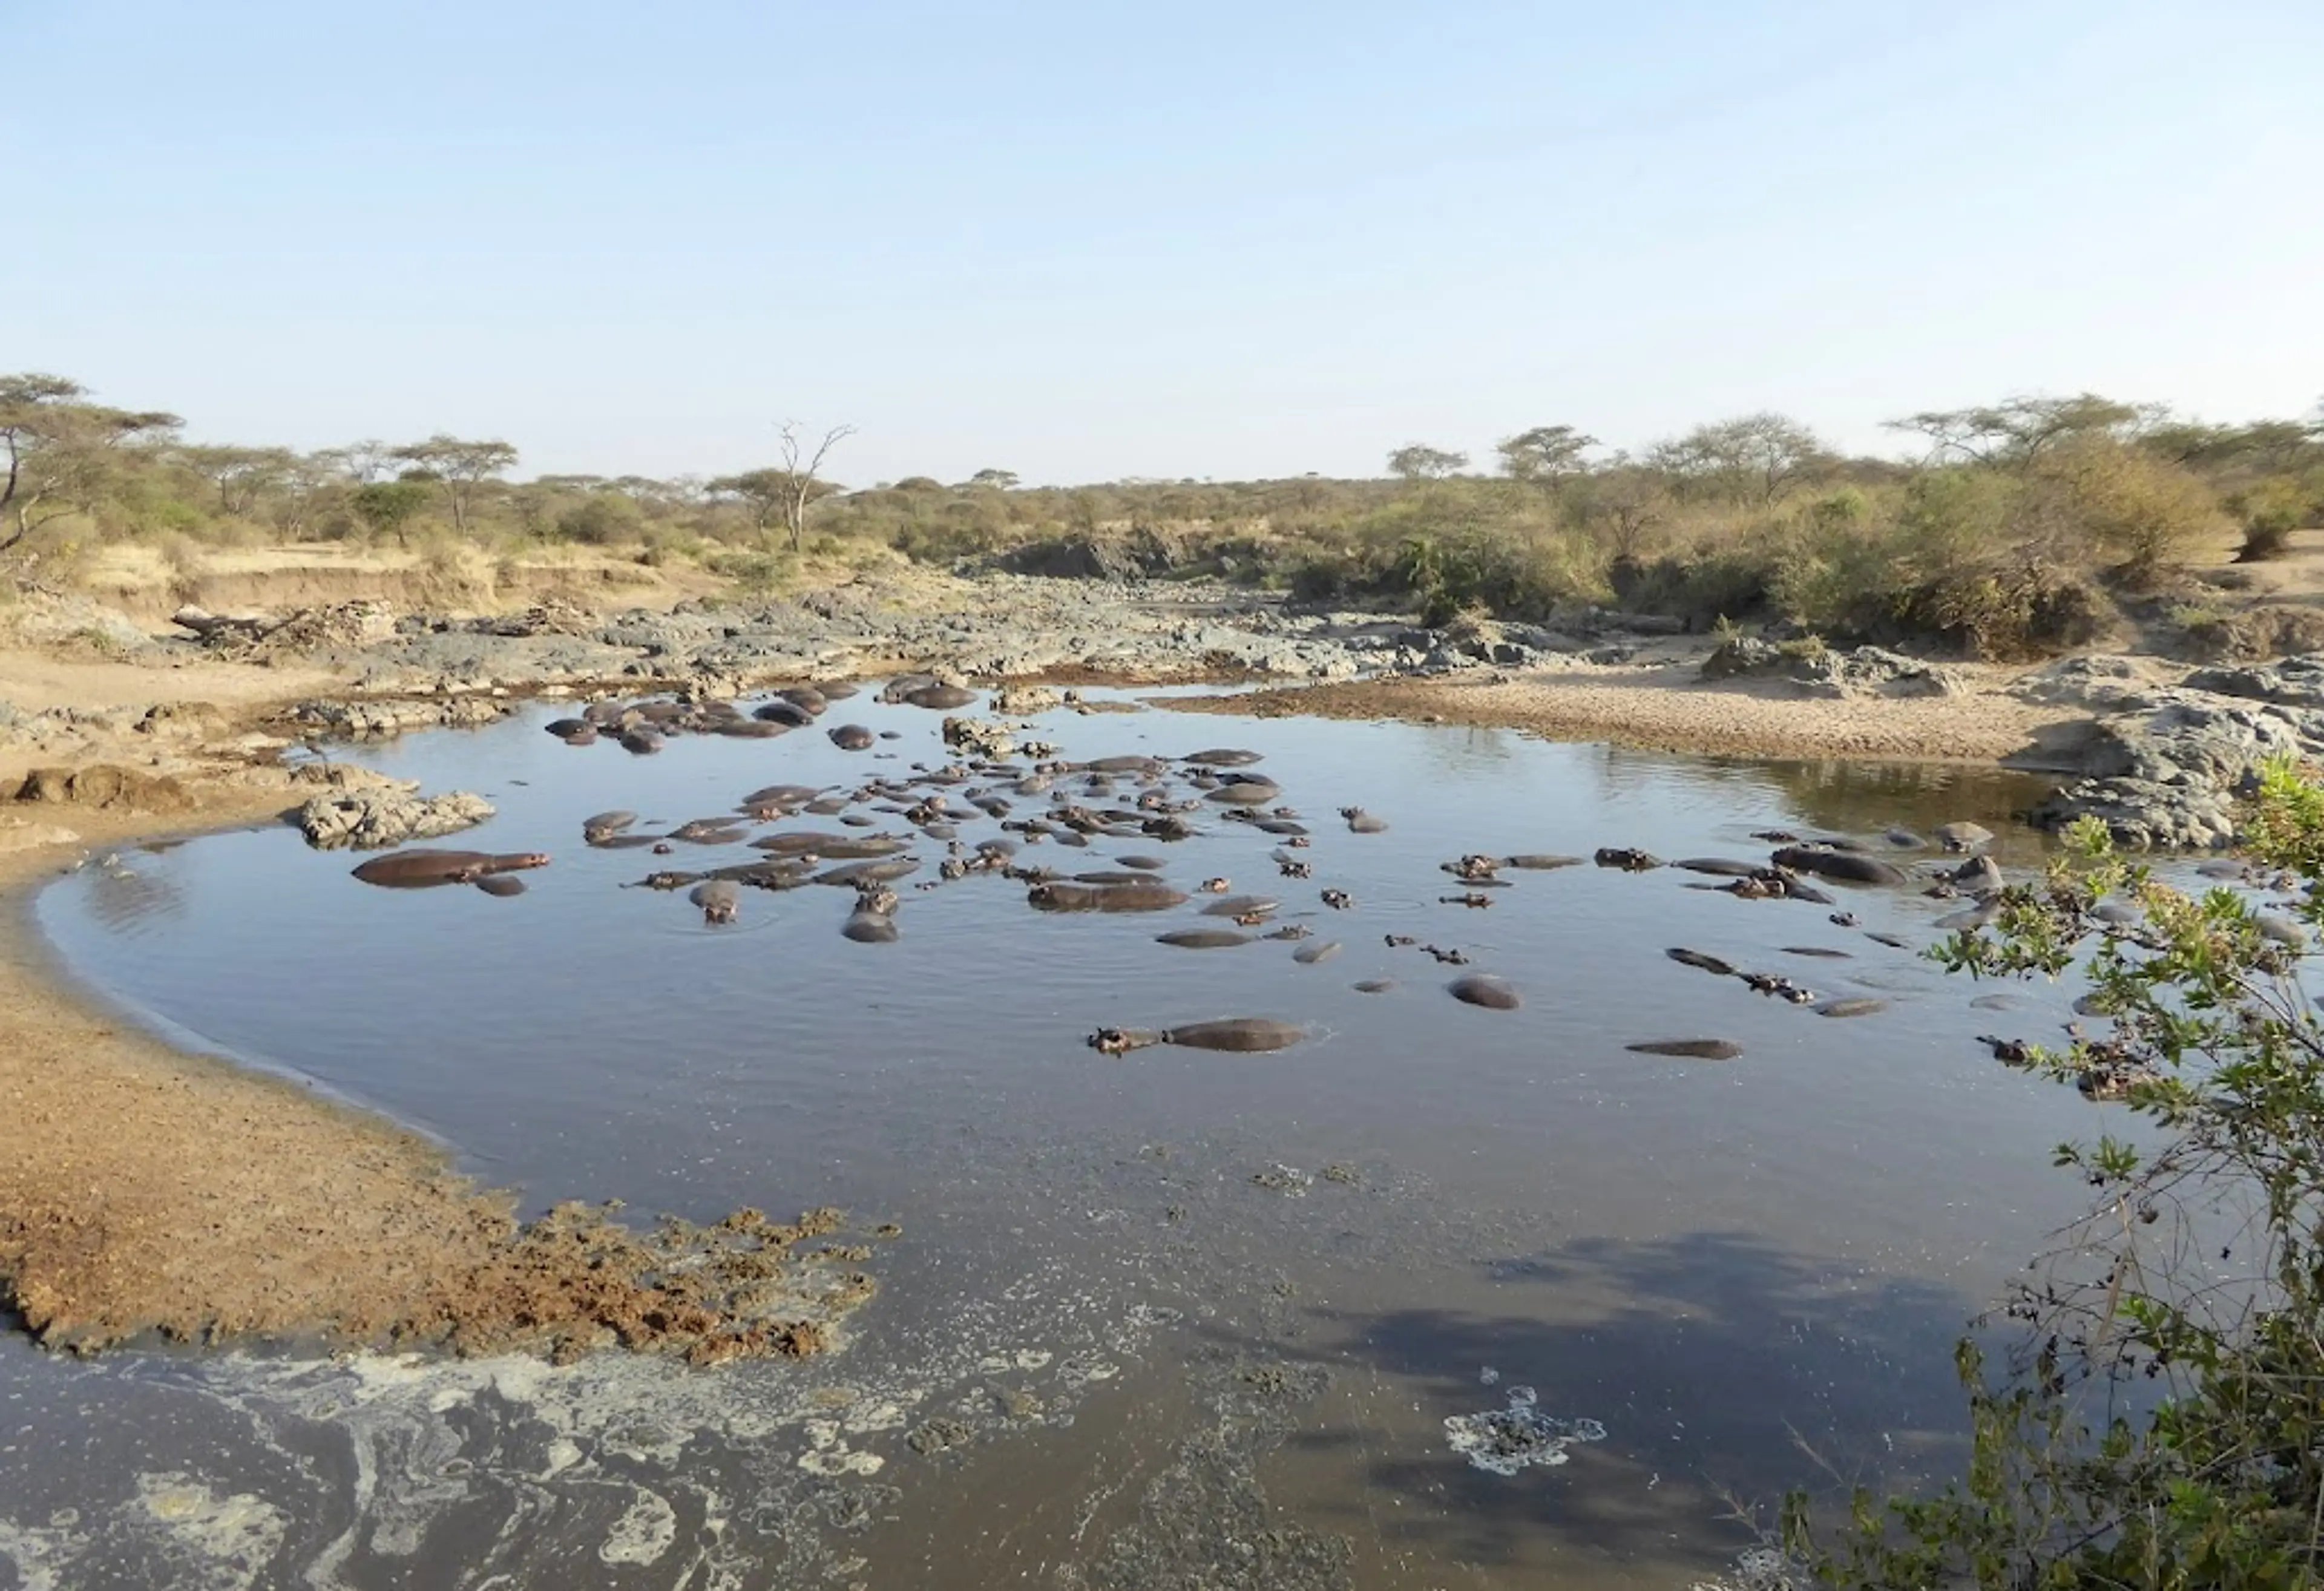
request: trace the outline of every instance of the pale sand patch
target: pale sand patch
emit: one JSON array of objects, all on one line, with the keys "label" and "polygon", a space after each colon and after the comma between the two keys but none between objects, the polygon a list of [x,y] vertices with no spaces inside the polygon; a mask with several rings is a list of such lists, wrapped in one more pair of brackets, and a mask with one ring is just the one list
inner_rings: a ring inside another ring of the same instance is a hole
[{"label": "pale sand patch", "polygon": [[1601,740],[1654,749],[1774,757],[1854,757],[1877,759],[1991,763],[2028,750],[2043,730],[2088,720],[2088,713],[2026,702],[2002,693],[2012,670],[1962,669],[1969,689],[1960,696],[1923,698],[1854,697],[1832,700],[1798,697],[1773,684],[1699,684],[1692,661],[1648,668],[1541,671],[1492,678],[1354,682],[1253,691],[1173,705],[1268,716],[1311,713],[1339,718],[1394,718],[1523,730],[1562,740]]}]

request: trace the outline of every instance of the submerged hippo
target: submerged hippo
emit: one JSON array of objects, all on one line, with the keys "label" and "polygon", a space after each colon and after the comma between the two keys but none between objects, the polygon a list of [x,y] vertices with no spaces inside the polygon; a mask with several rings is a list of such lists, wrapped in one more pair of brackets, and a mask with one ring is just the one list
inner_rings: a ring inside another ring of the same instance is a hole
[{"label": "submerged hippo", "polygon": [[494,874],[474,879],[474,886],[481,892],[492,897],[503,898],[512,897],[524,894],[527,887],[523,879],[511,875]]},{"label": "submerged hippo", "polygon": [[1207,949],[1233,947],[1256,943],[1253,935],[1228,929],[1190,929],[1167,933],[1157,936],[1157,943],[1178,948]]},{"label": "submerged hippo", "polygon": [[1582,859],[1578,857],[1543,853],[1517,853],[1500,859],[1501,865],[1508,869],[1523,870],[1550,870],[1581,865]]},{"label": "submerged hippo", "polygon": [[1268,1018],[1240,1017],[1207,1021],[1160,1030],[1102,1029],[1089,1036],[1088,1044],[1107,1053],[1117,1054],[1158,1044],[1234,1053],[1263,1053],[1286,1048],[1307,1036],[1305,1028]]},{"label": "submerged hippo", "polygon": [[1365,834],[1385,832],[1388,826],[1386,822],[1360,807],[1351,806],[1340,809],[1340,814],[1351,832]]},{"label": "submerged hippo", "polygon": [[788,688],[777,694],[779,698],[789,702],[814,716],[819,716],[827,709],[828,700],[826,693],[814,686],[804,685]]},{"label": "submerged hippo", "polygon": [[1665,953],[1668,958],[1682,964],[1708,971],[1719,976],[1734,976],[1737,970],[1733,964],[1720,958],[1706,953],[1682,947],[1666,949]]},{"label": "submerged hippo", "polygon": [[900,700],[907,704],[931,710],[946,711],[969,705],[976,700],[976,693],[957,685],[939,683],[921,686],[904,694]]},{"label": "submerged hippo", "polygon": [[842,750],[857,751],[869,750],[875,744],[876,737],[868,727],[852,723],[835,727],[827,731],[828,739]]},{"label": "submerged hippo", "polygon": [[1237,768],[1250,766],[1263,760],[1262,753],[1240,749],[1208,749],[1185,755],[1180,760],[1193,766],[1209,768]]},{"label": "submerged hippo", "polygon": [[390,887],[424,887],[456,883],[472,883],[486,876],[547,866],[552,859],[546,853],[486,853],[465,851],[420,849],[397,851],[365,861],[352,869],[353,876],[365,883]]},{"label": "submerged hippo", "polygon": [[702,911],[706,924],[722,924],[734,922],[739,912],[740,887],[733,880],[715,879],[697,884],[689,893],[688,901]]},{"label": "submerged hippo", "polygon": [[1212,916],[1240,917],[1270,915],[1280,908],[1280,901],[1273,897],[1243,895],[1222,897],[1202,907],[1202,915]]},{"label": "submerged hippo", "polygon": [[757,721],[780,723],[794,728],[805,727],[812,722],[812,715],[805,707],[786,698],[777,697],[754,708],[751,716]]},{"label": "submerged hippo", "polygon": [[1629,1052],[1650,1055],[1722,1061],[1738,1058],[1743,1053],[1742,1045],[1730,1041],[1721,1039],[1692,1038],[1631,1043],[1624,1047]]},{"label": "submerged hippo", "polygon": [[1522,997],[1515,988],[1500,978],[1488,974],[1468,974],[1454,979],[1446,986],[1447,991],[1462,1002],[1486,1008],[1500,1010],[1514,1010],[1522,1007]]},{"label": "submerged hippo", "polygon": [[1141,912],[1170,909],[1187,902],[1187,894],[1157,884],[1118,886],[1094,886],[1059,882],[1042,882],[1028,890],[1028,903],[1038,910],[1059,912]]},{"label": "submerged hippo", "polygon": [[1304,965],[1319,964],[1337,955],[1343,946],[1338,942],[1321,942],[1314,944],[1305,945],[1294,952],[1294,962]]},{"label": "submerged hippo", "polygon": [[597,814],[583,820],[584,842],[595,845],[634,825],[639,815],[627,810],[613,810]]},{"label": "submerged hippo", "polygon": [[1803,872],[1839,881],[1879,886],[1900,886],[1907,881],[1905,873],[1895,865],[1861,852],[1810,845],[1781,847],[1772,857],[1776,867],[1795,872]]}]

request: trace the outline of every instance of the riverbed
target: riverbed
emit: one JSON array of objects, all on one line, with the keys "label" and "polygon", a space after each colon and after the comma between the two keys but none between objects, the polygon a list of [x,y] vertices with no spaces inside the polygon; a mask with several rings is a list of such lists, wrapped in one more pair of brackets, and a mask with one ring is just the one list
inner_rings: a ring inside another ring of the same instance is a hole
[{"label": "riverbed", "polygon": [[[485,794],[500,815],[448,845],[553,854],[520,897],[369,887],[281,828],[101,860],[42,895],[37,922],[71,976],[180,1044],[284,1072],[438,1137],[466,1168],[527,1200],[622,1199],[634,1219],[845,1206],[881,1289],[824,1358],[700,1371],[605,1354],[581,1364],[124,1352],[82,1366],[0,1345],[0,1584],[48,1585],[1180,1585],[1231,1566],[1255,1586],[1678,1586],[1725,1573],[1786,1487],[1843,1474],[1906,1482],[1956,1459],[1962,1417],[1949,1351],[1966,1320],[2075,1205],[2047,1151],[2110,1112],[1996,1064],[1976,1035],[2052,1031],[2074,989],[1989,989],[1946,977],[1919,954],[1959,902],[1834,884],[1832,905],[1736,898],[1718,874],[1577,865],[1474,887],[1439,867],[1466,854],[1649,852],[1766,860],[1768,830],[1856,839],[1907,869],[1944,860],[1886,835],[1977,819],[2013,875],[2039,863],[2039,843],[2008,819],[2033,790],[1989,769],[1698,759],[1537,740],[1507,731],[1146,711],[1036,714],[1028,731],[1077,760],[1247,748],[1310,834],[1264,833],[1185,785],[1196,837],[1027,843],[1016,860],[1074,874],[1146,854],[1189,900],[1167,913],[1038,913],[1021,881],[982,871],[933,888],[945,843],[917,837],[890,944],[844,940],[847,889],[742,890],[737,922],[717,925],[647,874],[759,859],[747,846],[585,847],[583,819],[625,807],[658,833],[779,781],[844,791],[947,764],[935,713],[862,695],[825,716],[898,736],[850,753],[811,727],[770,741],[683,735],[655,757],[560,744],[536,707],[487,730],[416,736],[355,754],[387,773]],[[1089,1035],[1231,1016],[1296,1023],[1306,1036],[1277,1053],[1091,1049]],[[1236,947],[1183,950],[1155,935],[1204,925],[1209,879],[1279,901]],[[1667,958],[1679,946],[1791,979],[1815,998],[1797,1005]],[[1471,972],[1506,978],[1523,1005],[1480,1009],[1445,992]],[[1730,1040],[1732,1061],[1646,1056],[1624,1046],[1679,1037]],[[1008,832],[954,801],[964,846]],[[862,832],[914,832],[872,799]],[[747,825],[750,838],[835,822],[829,815]],[[1352,832],[1342,807],[1377,814],[1386,832]],[[1820,1016],[1838,1000],[1886,1002],[1861,1016]]]}]

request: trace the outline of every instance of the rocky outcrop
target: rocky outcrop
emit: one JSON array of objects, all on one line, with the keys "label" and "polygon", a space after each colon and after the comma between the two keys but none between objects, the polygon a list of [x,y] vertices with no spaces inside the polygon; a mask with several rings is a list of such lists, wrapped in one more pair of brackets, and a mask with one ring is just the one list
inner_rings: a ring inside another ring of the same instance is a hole
[{"label": "rocky outcrop", "polygon": [[318,849],[375,849],[393,846],[468,829],[494,815],[495,809],[481,796],[468,792],[451,792],[434,796],[420,796],[416,782],[396,781],[341,790],[313,797],[299,809],[295,820],[309,844]]},{"label": "rocky outcrop", "polygon": [[292,721],[303,730],[349,739],[385,738],[420,730],[445,727],[474,727],[496,722],[511,709],[506,702],[470,695],[455,697],[353,700],[316,700],[300,704],[292,711]]},{"label": "rocky outcrop", "polygon": [[99,764],[75,768],[42,768],[29,772],[13,794],[16,801],[155,812],[180,811],[192,805],[189,793],[177,779],[109,764]]},{"label": "rocky outcrop", "polygon": [[2196,679],[2296,693],[2308,679],[2324,680],[2324,659],[2306,658],[2273,668],[2200,671],[2183,686],[2156,688],[2116,700],[2116,710],[2098,721],[2083,757],[2087,777],[2054,794],[2030,814],[2037,826],[2058,828],[2086,815],[2102,820],[2119,842],[2136,846],[2208,849],[2233,844],[2240,832],[2239,803],[2253,791],[2261,768],[2273,758],[2324,758],[2324,709],[2196,687]]},{"label": "rocky outcrop", "polygon": [[235,660],[261,661],[310,653],[325,648],[364,648],[384,641],[396,632],[394,612],[383,602],[365,599],[339,603],[277,612],[213,614],[191,605],[181,608],[172,616],[172,623],[193,633],[206,649]]},{"label": "rocky outcrop", "polygon": [[1734,637],[1722,643],[1702,665],[1702,680],[1766,679],[1784,682],[1801,695],[1837,698],[1857,695],[1898,697],[1953,695],[1963,690],[1959,677],[1950,671],[1879,648],[1867,646],[1843,651],[1818,646],[1780,645],[1752,637]]}]

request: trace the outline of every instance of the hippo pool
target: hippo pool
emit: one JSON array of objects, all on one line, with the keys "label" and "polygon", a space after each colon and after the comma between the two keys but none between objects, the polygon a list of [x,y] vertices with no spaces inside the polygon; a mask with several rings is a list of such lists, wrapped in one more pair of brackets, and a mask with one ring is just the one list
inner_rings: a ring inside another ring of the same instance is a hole
[{"label": "hippo pool", "polygon": [[[1461,728],[1063,707],[1021,721],[1064,759],[1161,758],[1167,777],[1059,775],[1047,792],[994,773],[763,822],[671,852],[583,844],[584,819],[624,808],[657,835],[782,783],[842,795],[953,765],[936,713],[865,693],[780,740],[678,735],[655,757],[543,734],[554,709],[335,755],[493,801],[499,815],[445,845],[552,855],[520,895],[371,887],[287,828],[235,832],[93,862],[36,898],[37,923],[70,975],[179,1043],[300,1077],[442,1140],[464,1167],[538,1208],[571,1197],[695,1218],[831,1204],[902,1231],[870,1262],[881,1285],[835,1354],[704,1370],[611,1354],[578,1363],[125,1351],[76,1364],[0,1338],[0,1586],[1683,1586],[1739,1578],[1780,1495],[1838,1472],[1901,1484],[1959,1461],[1962,1416],[1950,1352],[1966,1320],[2077,1204],[2048,1151],[2115,1113],[1997,1064],[1976,1035],[2053,1032],[2075,989],[1969,984],[1920,956],[1960,903],[1923,897],[1921,872],[1960,861],[1887,835],[1981,820],[2006,871],[2039,864],[2040,841],[2008,818],[2034,792],[2009,775],[1953,768],[1690,759]],[[766,861],[747,841],[801,830],[910,841],[888,943],[844,938],[852,890],[742,888],[728,924],[643,877]],[[1721,873],[1591,866],[1600,847],[1766,862],[1770,831],[1856,841],[1914,876],[1904,887],[1822,882],[1834,902],[1739,897]],[[1158,911],[1045,912],[997,865],[953,880],[904,807],[940,791],[962,854],[1006,838],[1019,869],[1151,873],[1189,898]],[[1296,1043],[1256,1053],[1165,1044],[1108,1054],[1087,1041],[1237,1016],[1294,1025]],[[1002,795],[1018,823],[1072,801],[1100,815],[1084,847],[1032,836],[965,801],[970,789]],[[1585,860],[1464,881],[1442,863],[1541,853]],[[1191,806],[1189,839],[1137,832],[1147,791]],[[1676,947],[1791,983],[1794,999],[1667,956]],[[1463,1003],[1447,986],[1470,974],[1505,979],[1516,1008]],[[1730,1060],[1637,1053],[1627,1046],[1686,1038],[1740,1046]],[[1277,906],[1213,915],[1208,879]],[[1213,747],[1261,759],[1206,773],[1178,759]],[[1219,801],[1222,780],[1264,776],[1264,802]],[[1157,937],[1207,929],[1248,942],[1195,949]],[[844,722],[873,732],[853,752],[823,731]]]}]

